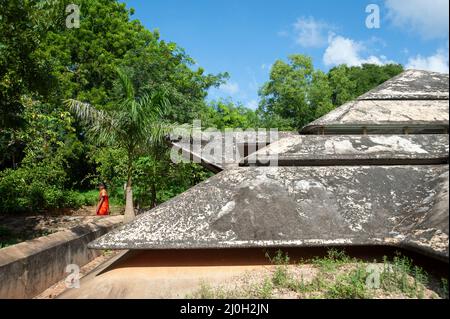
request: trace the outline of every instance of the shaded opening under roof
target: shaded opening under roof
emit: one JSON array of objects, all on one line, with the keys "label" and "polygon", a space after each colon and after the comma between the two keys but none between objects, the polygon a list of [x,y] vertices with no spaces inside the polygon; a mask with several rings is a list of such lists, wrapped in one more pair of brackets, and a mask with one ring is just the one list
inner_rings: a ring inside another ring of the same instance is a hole
[{"label": "shaded opening under roof", "polygon": [[413,251],[400,248],[399,247],[381,246],[355,246],[347,247],[341,246],[319,247],[282,247],[262,249],[260,248],[241,248],[207,249],[177,250],[175,254],[173,250],[151,250],[131,251],[127,253],[109,267],[103,270],[102,274],[112,269],[123,268],[146,267],[198,267],[231,266],[266,265],[272,264],[269,258],[272,258],[280,251],[289,256],[289,263],[294,264],[312,262],[313,259],[327,256],[329,250],[333,249],[344,252],[348,256],[362,260],[370,263],[374,261],[383,262],[384,257],[391,259],[399,254],[414,260],[415,264],[423,267],[434,273],[441,274],[446,274],[448,271],[448,261],[444,261],[426,256]]},{"label": "shaded opening under roof", "polygon": [[370,125],[350,126],[346,125],[314,126],[306,127],[301,130],[299,134],[306,135],[394,135],[417,134],[448,134],[449,128],[449,124],[444,124],[440,125]]}]

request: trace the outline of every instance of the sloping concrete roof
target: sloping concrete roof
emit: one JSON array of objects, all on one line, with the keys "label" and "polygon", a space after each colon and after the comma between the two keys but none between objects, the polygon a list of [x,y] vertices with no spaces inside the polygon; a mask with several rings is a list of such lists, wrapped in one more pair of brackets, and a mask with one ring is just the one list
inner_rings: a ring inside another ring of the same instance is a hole
[{"label": "sloping concrete roof", "polygon": [[[270,159],[275,156],[279,159],[276,167],[236,167],[241,158],[235,158],[230,167],[221,166],[227,154],[210,157],[192,152],[191,143],[174,142],[181,148],[214,166],[222,172],[173,199],[142,215],[130,223],[92,242],[89,247],[97,249],[172,249],[328,246],[363,245],[391,245],[416,250],[448,262],[449,205],[448,201],[449,167],[440,163],[448,162],[449,134],[439,135],[435,133],[448,129],[448,76],[423,71],[407,71],[357,100],[346,104],[307,126],[302,132],[311,134],[327,128],[325,133],[334,134],[350,129],[372,130],[381,135],[299,136],[288,134],[257,153]],[[232,150],[249,144],[236,135]],[[431,135],[392,135],[392,130],[399,134],[408,133],[411,128],[416,133],[423,130]],[[222,144],[224,140],[221,135],[215,143]],[[203,140],[200,150],[208,149]],[[265,140],[260,146],[268,144]]]},{"label": "sloping concrete roof", "polygon": [[449,74],[438,73],[434,72],[417,70],[406,70],[404,72],[358,98],[360,100],[440,100],[449,100]]},{"label": "sloping concrete roof", "polygon": [[260,150],[250,155],[240,162],[240,166],[267,166],[276,164],[280,166],[337,165],[362,165],[425,164],[441,164],[448,163],[449,153],[449,135],[395,135],[337,136],[298,135],[283,138]]},{"label": "sloping concrete roof", "polygon": [[447,133],[449,124],[448,75],[431,72],[410,70],[403,73],[353,101],[347,103],[304,127],[300,133],[307,134],[321,133],[326,134],[339,134],[344,131],[349,132],[353,131],[358,134],[366,133],[381,134],[403,134],[405,130],[414,133]]},{"label": "sloping concrete roof", "polygon": [[[201,137],[199,147],[195,147],[190,139],[183,139],[172,142],[179,154],[186,159],[199,163],[214,173],[218,173],[228,168],[237,167],[242,160],[249,154],[255,152],[259,149],[267,146],[272,142],[277,141],[282,138],[298,135],[298,133],[285,131],[277,132],[262,132],[217,132],[217,135],[212,135],[209,139],[207,136],[208,134],[204,132]],[[210,150],[215,150],[219,153],[215,153]],[[227,147],[228,142],[232,147]],[[229,134],[227,137],[230,140],[226,140],[226,135]]]},{"label": "sloping concrete roof", "polygon": [[90,244],[90,248],[103,249],[184,249],[207,248],[357,245],[397,245],[417,250],[442,258],[448,258],[448,165],[426,166],[315,167],[270,167],[229,169],[215,176],[126,225],[103,236]]}]

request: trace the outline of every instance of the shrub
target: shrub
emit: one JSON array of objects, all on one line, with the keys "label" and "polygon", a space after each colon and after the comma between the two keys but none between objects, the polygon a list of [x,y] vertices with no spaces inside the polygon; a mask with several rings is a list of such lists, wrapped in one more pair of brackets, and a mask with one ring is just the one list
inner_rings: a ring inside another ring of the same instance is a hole
[{"label": "shrub", "polygon": [[63,168],[54,162],[48,161],[44,161],[40,163],[25,165],[15,170],[8,169],[0,173],[0,195],[2,199],[0,202],[0,213],[11,213],[34,212],[63,208],[77,208],[86,203],[85,197],[74,191],[68,191],[64,189],[66,179],[66,175]]}]

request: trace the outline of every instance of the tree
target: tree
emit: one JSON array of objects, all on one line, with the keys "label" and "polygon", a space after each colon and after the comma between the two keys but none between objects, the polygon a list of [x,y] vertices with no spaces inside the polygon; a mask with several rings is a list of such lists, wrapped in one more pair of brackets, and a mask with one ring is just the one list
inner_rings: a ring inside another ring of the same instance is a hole
[{"label": "tree", "polygon": [[330,85],[333,89],[333,92],[331,101],[334,106],[340,106],[356,97],[356,83],[350,79],[349,74],[349,68],[345,65],[341,65],[330,70],[328,76]]},{"label": "tree", "polygon": [[319,70],[314,70],[312,58],[302,55],[290,55],[287,62],[279,60],[271,67],[270,79],[260,90],[261,101],[258,109],[258,113],[265,126],[276,127],[286,129],[298,129],[347,102],[356,98],[402,72],[404,67],[396,64],[382,65],[365,64],[361,66],[349,67],[345,65],[338,66],[330,70],[327,74]]},{"label": "tree", "polygon": [[102,109],[95,108],[90,104],[71,99],[65,102],[74,113],[87,127],[87,135],[98,144],[108,146],[120,147],[126,150],[127,157],[125,222],[129,222],[135,217],[133,201],[132,182],[133,166],[134,162],[138,156],[150,148],[155,147],[164,141],[166,135],[170,133],[174,126],[166,122],[162,118],[162,111],[169,103],[164,92],[143,93],[141,96],[137,97],[131,81],[127,75],[118,68],[119,82],[123,92],[122,97],[113,103]]},{"label": "tree", "polygon": [[403,66],[398,64],[388,64],[383,66],[371,64],[364,64],[360,66],[349,67],[345,65],[342,65],[332,68],[329,72],[328,76],[330,85],[333,91],[332,102],[335,107],[339,106],[367,92],[395,76],[403,72]]},{"label": "tree", "polygon": [[19,130],[25,126],[26,122],[23,117],[24,105],[25,98],[39,98],[48,97],[54,89],[55,79],[52,75],[52,64],[50,60],[43,59],[39,51],[39,46],[47,31],[52,25],[47,19],[54,11],[49,9],[49,0],[36,1],[18,0],[0,0],[0,167],[17,167],[18,161],[24,147],[20,142],[17,136]]},{"label": "tree", "polygon": [[157,32],[153,33],[154,41],[147,45],[136,45],[136,49],[130,51],[125,55],[121,65],[127,72],[132,80],[138,94],[143,91],[158,89],[163,87],[172,102],[167,111],[167,117],[173,121],[181,123],[186,123],[198,118],[206,111],[205,100],[209,88],[219,86],[228,77],[228,73],[221,73],[217,75],[205,74],[205,71],[201,68],[194,69],[195,65],[195,61],[185,53],[185,51],[172,42],[158,41],[160,35]]},{"label": "tree", "polygon": [[331,99],[333,92],[328,80],[328,76],[323,72],[321,70],[313,72],[312,79],[309,91],[308,97],[310,106],[314,109],[314,118],[318,118],[330,112],[334,107]]},{"label": "tree", "polygon": [[53,82],[51,75],[51,62],[42,60],[38,53],[38,49],[40,41],[45,34],[46,30],[42,22],[43,8],[37,5],[35,1],[18,0],[14,1],[8,0],[0,0],[0,8],[1,12],[0,17],[0,128],[11,127],[18,127],[22,121],[21,114],[23,109],[22,96],[26,94],[30,96],[37,95],[44,95],[48,93]]},{"label": "tree", "polygon": [[219,101],[212,101],[209,103],[205,121],[204,121],[207,127],[212,126],[220,130],[223,130],[227,128],[239,128],[241,129],[258,128],[259,122],[256,112],[239,104],[236,105],[232,100],[221,100]]},{"label": "tree", "polygon": [[311,103],[310,96],[314,78],[318,76],[314,70],[311,58],[303,55],[291,55],[288,59],[288,63],[280,60],[276,61],[271,70],[270,75],[270,80],[264,85],[260,91],[261,102],[259,108],[262,113],[266,113],[270,115],[279,115],[280,117],[290,121],[292,128],[299,128],[312,121],[315,117],[316,110],[318,105]]}]

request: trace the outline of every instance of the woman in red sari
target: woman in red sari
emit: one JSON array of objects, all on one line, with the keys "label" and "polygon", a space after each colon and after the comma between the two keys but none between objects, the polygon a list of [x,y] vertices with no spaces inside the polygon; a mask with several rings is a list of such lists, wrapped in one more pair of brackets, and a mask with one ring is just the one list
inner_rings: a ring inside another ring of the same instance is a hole
[{"label": "woman in red sari", "polygon": [[100,190],[99,197],[99,202],[97,206],[96,215],[105,216],[110,214],[109,203],[108,193],[107,193],[105,184],[101,183],[99,185],[99,192]]}]

